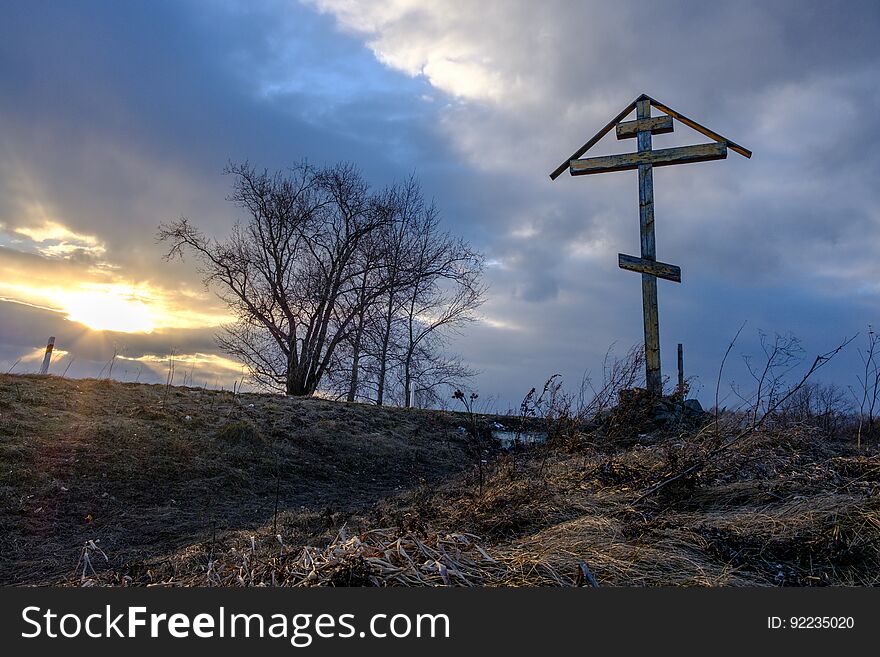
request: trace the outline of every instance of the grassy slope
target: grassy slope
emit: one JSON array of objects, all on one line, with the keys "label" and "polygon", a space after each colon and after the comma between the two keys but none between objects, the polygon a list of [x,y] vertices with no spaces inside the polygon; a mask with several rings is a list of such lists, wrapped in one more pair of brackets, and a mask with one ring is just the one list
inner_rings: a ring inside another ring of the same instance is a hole
[{"label": "grassy slope", "polygon": [[[203,585],[210,583],[444,583],[444,577],[429,566],[438,554],[461,584],[572,584],[581,561],[586,562],[602,585],[803,585],[880,583],[880,450],[875,444],[858,453],[850,442],[833,442],[808,425],[769,429],[749,437],[694,476],[650,499],[637,501],[641,491],[698,458],[718,442],[715,433],[677,425],[650,431],[628,416],[587,434],[577,433],[564,445],[490,459],[484,495],[478,495],[470,457],[455,428],[464,423],[458,414],[369,407],[320,401],[173,389],[164,400],[164,387],[0,376],[0,578],[7,583],[80,582],[72,576],[84,541],[97,538],[111,560],[95,581]],[[276,457],[280,479],[279,544],[273,524]],[[461,531],[473,534],[489,554],[460,543]],[[385,530],[347,538],[379,527]]]},{"label": "grassy slope", "polygon": [[264,395],[242,395],[173,387],[166,396],[165,386],[0,375],[0,583],[35,583],[63,579],[72,573],[85,540],[97,539],[115,566],[152,558],[223,532],[272,525],[277,483],[280,509],[286,510],[288,541],[313,541],[354,512],[422,481],[435,481],[469,464],[461,437],[455,431],[461,419],[447,413],[385,409],[311,399],[302,401]]}]

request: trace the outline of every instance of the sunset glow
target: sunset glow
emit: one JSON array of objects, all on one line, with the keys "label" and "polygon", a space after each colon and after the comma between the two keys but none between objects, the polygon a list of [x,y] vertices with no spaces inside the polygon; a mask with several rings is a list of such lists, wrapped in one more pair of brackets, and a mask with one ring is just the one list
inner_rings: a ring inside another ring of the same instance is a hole
[{"label": "sunset glow", "polygon": [[69,292],[64,295],[61,301],[65,313],[70,320],[78,322],[92,329],[122,332],[137,332],[150,333],[157,327],[157,320],[154,316],[154,309],[132,290],[120,289],[120,286],[106,286],[110,289],[87,289]]},{"label": "sunset glow", "polygon": [[185,290],[179,291],[156,288],[144,283],[136,284],[122,280],[110,283],[71,281],[70,286],[41,286],[38,281],[24,281],[20,282],[0,281],[0,298],[11,301],[58,312],[71,321],[76,322],[96,331],[105,331],[148,334],[160,329],[186,329],[217,326],[228,320],[221,312],[194,310],[178,303],[178,299],[191,300],[196,296],[193,292]]}]

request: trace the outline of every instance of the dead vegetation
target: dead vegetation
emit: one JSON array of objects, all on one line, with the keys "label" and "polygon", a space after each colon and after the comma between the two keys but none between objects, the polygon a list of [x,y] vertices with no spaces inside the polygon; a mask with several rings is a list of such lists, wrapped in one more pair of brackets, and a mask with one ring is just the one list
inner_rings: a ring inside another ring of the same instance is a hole
[{"label": "dead vegetation", "polygon": [[[723,413],[717,428],[709,415],[697,423],[692,414],[658,424],[628,393],[624,403],[580,424],[562,412],[565,430],[551,434],[550,443],[486,455],[482,495],[469,439],[460,433],[461,415],[363,407],[315,400],[293,402],[269,396],[243,396],[206,411],[207,399],[174,388],[167,409],[148,399],[162,396],[162,388],[106,384],[7,377],[0,389],[5,500],[29,487],[44,491],[4,517],[3,572],[8,582],[84,585],[367,586],[568,586],[588,583],[587,572],[602,586],[878,585],[880,581],[880,458],[875,442],[857,447],[852,434],[826,431],[821,423],[789,418],[766,422],[743,434],[743,414]],[[58,428],[63,421],[47,409],[62,384],[90,397],[67,422],[64,451],[43,437],[38,445],[22,436],[47,422]],[[112,521],[96,506],[69,503],[84,493],[73,488],[87,471],[95,491],[113,491],[117,511]],[[156,502],[185,489],[197,495],[191,506],[210,504],[213,511],[184,520]],[[134,437],[146,427],[169,429],[160,440]],[[274,486],[282,482],[278,518],[273,517]],[[299,445],[295,456],[278,449],[288,442]],[[646,496],[647,491],[683,472],[688,473]],[[88,415],[99,397],[110,407]],[[222,468],[223,480],[213,479],[211,467]],[[14,483],[6,476],[11,463],[18,473]],[[255,473],[263,473],[264,485],[254,486]],[[97,509],[91,522],[81,519],[92,508]],[[80,464],[63,465],[73,452]]]},{"label": "dead vegetation", "polygon": [[292,541],[330,540],[348,515],[423,481],[433,482],[467,466],[466,441],[457,431],[458,418],[448,413],[412,410],[408,412],[312,399],[295,400],[273,395],[252,395],[155,385],[8,375],[0,377],[0,581],[7,583],[38,583],[68,579],[85,543],[93,540],[108,556],[107,564],[99,554],[93,566],[118,567],[149,559],[230,531],[272,525],[276,506],[286,513],[285,536]]},{"label": "dead vegetation", "polygon": [[212,586],[344,586],[484,586],[513,584],[517,571],[527,571],[522,583],[540,582],[549,585],[568,585],[572,580],[560,576],[546,564],[528,564],[510,557],[493,558],[477,542],[477,537],[462,533],[400,534],[388,529],[375,529],[350,537],[344,526],[325,548],[287,546],[279,535],[266,542],[266,536],[239,536],[222,546],[221,554],[205,553],[205,546],[193,546],[160,563],[127,571],[107,570],[99,573],[83,568],[82,575],[72,583],[81,585]]},{"label": "dead vegetation", "polygon": [[[395,520],[399,532],[414,527],[452,528],[481,536],[495,557],[539,563],[572,581],[584,561],[602,585],[872,585],[880,583],[880,460],[876,451],[859,452],[850,444],[830,441],[815,428],[789,427],[778,430],[754,433],[721,460],[652,498],[639,499],[650,486],[713,448],[712,433],[696,430],[644,436],[644,444],[622,448],[601,441],[599,435],[585,436],[582,448],[553,452],[545,463],[540,451],[519,462],[516,476],[499,460],[482,497],[467,495],[447,487],[425,499],[415,495],[384,507],[375,522]],[[534,577],[532,584],[546,584],[544,577]]]},{"label": "dead vegetation", "polygon": [[[509,455],[492,460],[480,496],[475,471],[454,477],[438,488],[423,486],[384,500],[365,513],[346,518],[342,527],[324,541],[296,542],[292,516],[286,513],[277,536],[267,525],[252,532],[235,532],[127,569],[106,569],[84,577],[86,584],[187,586],[195,585],[386,586],[573,586],[584,564],[601,586],[763,586],[878,585],[880,579],[880,459],[876,452],[859,452],[841,443],[830,443],[812,429],[789,429],[752,435],[722,462],[655,498],[636,502],[643,490],[701,450],[699,432],[651,436],[645,444],[620,449],[612,443],[597,448],[595,434],[578,449],[566,449],[534,447],[521,454],[515,471]],[[84,581],[80,573],[67,581],[79,585]]]}]

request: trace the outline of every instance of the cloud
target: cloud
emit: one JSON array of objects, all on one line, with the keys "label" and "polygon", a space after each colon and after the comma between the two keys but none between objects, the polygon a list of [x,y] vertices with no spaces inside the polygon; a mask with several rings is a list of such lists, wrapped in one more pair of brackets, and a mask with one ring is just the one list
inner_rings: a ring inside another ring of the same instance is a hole
[{"label": "cloud", "polygon": [[0,237],[0,244],[6,243],[9,247],[21,249],[31,248],[35,252],[48,258],[59,258],[71,260],[92,261],[98,264],[103,264],[98,260],[106,251],[104,244],[98,241],[94,236],[77,234],[56,222],[46,220],[41,223],[34,224],[13,229],[7,229],[5,225],[0,222],[0,231],[7,234],[7,238]]},{"label": "cloud", "polygon": [[[705,322],[705,313],[723,306],[739,315],[723,314],[732,323],[748,317],[767,328],[827,336],[834,325],[852,333],[872,319],[870,309],[878,303],[880,194],[876,185],[880,155],[866,146],[862,118],[880,111],[879,56],[872,44],[880,26],[880,10],[872,3],[806,7],[796,2],[682,3],[455,2],[427,4],[414,1],[376,3],[347,0],[309,0],[309,4],[334,17],[343,33],[360,35],[380,63],[427,82],[446,98],[437,129],[482,180],[491,204],[476,196],[490,256],[504,265],[491,273],[493,317],[513,316],[531,340],[556,333],[578,362],[591,362],[595,349],[584,350],[564,328],[566,320],[578,323],[591,340],[639,340],[637,285],[615,267],[616,251],[638,253],[634,173],[547,182],[547,173],[637,94],[646,92],[755,150],[750,162],[732,154],[725,162],[665,169],[655,173],[658,248],[661,259],[683,265],[685,285],[660,291],[663,334]],[[705,141],[679,123],[674,134],[656,138],[658,146]],[[689,347],[704,354],[722,335],[688,332]],[[633,145],[605,138],[594,154],[622,152]],[[613,306],[616,319],[608,328],[596,323],[596,309]],[[548,369],[553,367],[550,346],[540,345]],[[593,280],[599,293],[584,290],[583,279]],[[819,309],[835,307],[831,316]]]},{"label": "cloud", "polygon": [[[26,236],[35,242],[52,242],[67,243],[84,248],[103,248],[94,236],[80,235],[60,224],[49,220],[45,220],[40,224],[12,229],[13,233]],[[4,229],[4,225],[0,225],[0,229]]]}]

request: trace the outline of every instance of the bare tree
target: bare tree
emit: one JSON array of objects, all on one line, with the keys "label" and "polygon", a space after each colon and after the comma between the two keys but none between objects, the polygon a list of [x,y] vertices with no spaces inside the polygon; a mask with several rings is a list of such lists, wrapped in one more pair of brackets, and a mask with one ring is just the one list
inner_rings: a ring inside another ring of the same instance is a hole
[{"label": "bare tree", "polygon": [[360,266],[361,272],[353,293],[354,306],[351,311],[354,317],[351,331],[338,360],[339,379],[346,391],[345,397],[347,401],[354,402],[360,398],[363,385],[362,375],[367,368],[363,360],[366,349],[369,330],[376,320],[377,306],[376,290],[384,290],[387,282],[381,278],[380,262],[382,250],[381,231],[374,231],[365,240],[359,255],[362,261]]},{"label": "bare tree", "polygon": [[433,204],[426,204],[416,180],[411,178],[397,192],[395,205],[399,217],[387,238],[385,269],[389,285],[384,297],[384,307],[379,330],[377,388],[376,402],[381,406],[384,400],[389,371],[395,365],[400,366],[403,404],[409,407],[414,389],[433,390],[442,383],[461,384],[461,379],[473,374],[453,357],[445,358],[444,346],[448,336],[475,319],[475,311],[483,302],[484,288],[482,284],[483,256],[475,251],[464,241],[441,230],[437,211]]},{"label": "bare tree", "polygon": [[385,286],[382,296],[382,309],[373,335],[376,341],[373,351],[376,361],[376,404],[385,404],[391,371],[398,366],[401,370],[402,404],[409,407],[415,388],[433,392],[442,384],[457,385],[472,373],[453,356],[446,356],[444,348],[449,335],[475,318],[474,312],[483,302],[484,288],[482,284],[483,256],[471,249],[467,243],[440,229],[438,212],[434,206],[425,202],[417,181],[412,177],[392,194],[396,220],[387,226],[383,239],[385,246],[382,269]]},{"label": "bare tree", "polygon": [[434,344],[443,345],[446,332],[454,332],[475,319],[475,311],[484,301],[485,288],[481,284],[483,261],[481,256],[471,251],[463,241],[454,239],[447,234],[438,234],[436,214],[431,210],[427,211],[419,225],[419,241],[413,265],[419,274],[408,291],[404,308],[405,330],[405,348],[401,359],[402,363],[405,406],[409,407],[414,383],[420,370],[425,372],[424,361],[436,361],[441,351],[432,348]]},{"label": "bare tree", "polygon": [[184,219],[160,226],[159,239],[170,243],[168,257],[181,256],[185,250],[195,255],[206,285],[213,286],[222,300],[226,302],[236,319],[217,340],[223,349],[244,362],[255,382],[294,395],[312,395],[332,364],[337,347],[346,338],[362,304],[373,301],[379,292],[375,289],[357,299],[368,263],[360,251],[366,237],[389,221],[388,213],[352,165],[345,164],[319,169],[303,163],[284,173],[258,172],[246,163],[229,167],[226,172],[235,178],[230,200],[248,213],[245,222],[236,225],[226,241],[208,238]]},{"label": "bare tree", "polygon": [[412,177],[393,193],[393,205],[397,221],[385,227],[382,237],[385,247],[382,260],[382,273],[387,285],[381,301],[381,311],[375,327],[375,339],[374,356],[376,360],[376,405],[384,405],[389,371],[393,367],[397,351],[394,347],[401,328],[401,311],[406,301],[406,291],[412,280],[406,274],[414,268],[408,258],[415,248],[415,238],[419,216],[424,210],[424,200],[416,180]]},{"label": "bare tree", "polygon": [[435,209],[425,205],[418,182],[413,178],[378,193],[372,192],[357,169],[348,163],[319,169],[304,163],[284,172],[257,171],[246,163],[226,168],[233,179],[233,191],[229,199],[246,213],[225,241],[207,237],[184,218],[159,227],[159,239],[169,244],[167,258],[193,253],[204,281],[230,308],[234,319],[217,338],[222,349],[245,364],[251,379],[259,385],[284,391],[288,395],[312,395],[320,386],[350,401],[364,399],[371,387],[379,404],[383,403],[392,372],[402,369],[402,401],[407,402],[416,375],[421,377],[419,385],[428,391],[468,375],[470,371],[442,350],[446,336],[472,318],[472,313],[482,300],[482,256],[440,230]]},{"label": "bare tree", "polygon": [[409,370],[409,385],[407,387],[406,368],[398,368],[399,377],[398,381],[402,404],[406,406],[433,407],[442,404],[448,397],[448,390],[461,386],[478,373],[466,364],[460,357],[447,351],[445,342],[430,338],[423,341],[415,350]]},{"label": "bare tree", "polygon": [[836,438],[844,428],[850,425],[849,420],[852,416],[852,407],[848,404],[845,390],[835,385],[818,382],[807,382],[780,408],[779,413],[783,424],[807,424],[821,429],[829,437]]},{"label": "bare tree", "polygon": [[764,356],[760,365],[755,365],[750,356],[744,356],[744,361],[749,372],[756,383],[751,413],[752,423],[756,423],[762,410],[768,415],[770,408],[778,407],[780,394],[788,391],[785,386],[788,374],[800,364],[804,351],[798,338],[791,334],[782,335],[775,334],[772,341],[764,331],[759,331],[760,346]]}]

